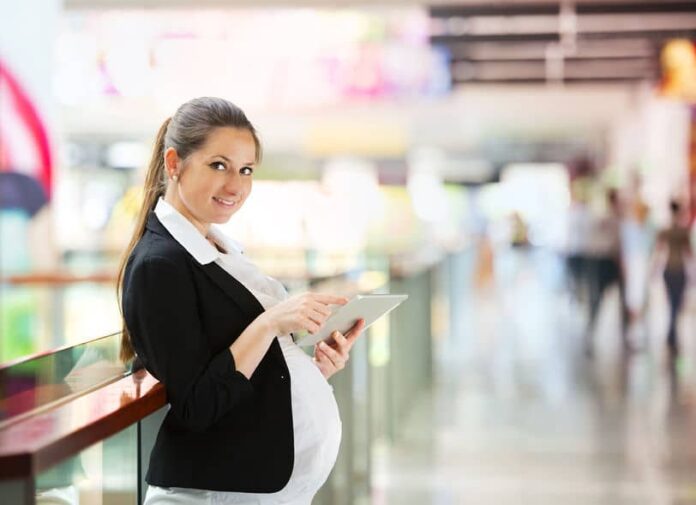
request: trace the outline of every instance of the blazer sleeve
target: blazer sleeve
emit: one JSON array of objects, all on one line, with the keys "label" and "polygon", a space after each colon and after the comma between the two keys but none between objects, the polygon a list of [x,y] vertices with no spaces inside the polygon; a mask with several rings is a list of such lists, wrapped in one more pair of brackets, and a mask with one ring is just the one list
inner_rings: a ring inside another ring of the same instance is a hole
[{"label": "blazer sleeve", "polygon": [[212,353],[202,332],[200,318],[197,307],[196,291],[188,269],[167,258],[159,257],[148,257],[130,272],[127,288],[124,292],[124,316],[136,348],[143,356],[146,367],[164,384],[171,407],[170,412],[183,427],[195,431],[204,431],[237,406],[242,400],[253,392],[251,382],[241,373],[237,371],[232,353],[227,348],[216,354]]}]

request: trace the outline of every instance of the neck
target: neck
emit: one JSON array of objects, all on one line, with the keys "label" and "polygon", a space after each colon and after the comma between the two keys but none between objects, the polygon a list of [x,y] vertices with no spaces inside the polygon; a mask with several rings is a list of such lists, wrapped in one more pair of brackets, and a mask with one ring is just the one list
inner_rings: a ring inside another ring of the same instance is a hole
[{"label": "neck", "polygon": [[195,218],[181,200],[177,196],[179,195],[173,195],[169,188],[168,188],[164,198],[165,201],[173,207],[184,217],[191,222],[202,235],[207,238],[210,227],[210,223],[201,222]]}]

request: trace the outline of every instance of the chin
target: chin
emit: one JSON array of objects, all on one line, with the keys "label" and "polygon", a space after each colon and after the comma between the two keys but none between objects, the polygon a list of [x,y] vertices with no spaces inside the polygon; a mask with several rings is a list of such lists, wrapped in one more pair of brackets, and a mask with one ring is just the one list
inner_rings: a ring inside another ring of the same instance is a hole
[{"label": "chin", "polygon": [[237,209],[235,209],[229,212],[223,213],[218,212],[213,216],[212,217],[211,222],[217,224],[223,224],[228,222],[232,216],[236,213]]},{"label": "chin", "polygon": [[223,216],[218,215],[218,216],[213,217],[210,221],[211,223],[218,224],[223,224],[227,223],[230,219],[232,217],[233,213],[231,213],[231,214]]}]

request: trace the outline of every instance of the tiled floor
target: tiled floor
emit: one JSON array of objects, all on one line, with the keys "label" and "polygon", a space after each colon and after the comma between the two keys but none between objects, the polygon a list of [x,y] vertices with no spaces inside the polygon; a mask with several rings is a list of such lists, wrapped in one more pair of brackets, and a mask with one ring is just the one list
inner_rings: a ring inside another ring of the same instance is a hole
[{"label": "tiled floor", "polygon": [[683,355],[671,368],[663,350],[666,305],[659,279],[652,288],[647,335],[637,339],[643,350],[626,356],[619,345],[618,296],[615,290],[606,296],[595,336],[597,352],[592,360],[582,353],[583,310],[571,301],[561,282],[560,261],[551,254],[508,252],[496,259],[497,279],[488,290],[470,289],[465,305],[456,308],[463,332],[449,336],[438,350],[436,388],[421,397],[397,444],[375,448],[372,503],[376,505],[477,504],[651,504],[696,504],[696,345],[693,297],[681,322]]}]

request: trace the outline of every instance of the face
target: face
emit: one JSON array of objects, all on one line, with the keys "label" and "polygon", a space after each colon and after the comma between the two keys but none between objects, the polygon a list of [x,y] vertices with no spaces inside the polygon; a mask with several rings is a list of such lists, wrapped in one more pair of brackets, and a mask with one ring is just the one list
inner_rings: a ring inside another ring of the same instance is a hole
[{"label": "face", "polygon": [[[228,127],[220,127],[211,131],[204,145],[184,159],[179,158],[174,148],[168,148],[165,153],[165,167],[170,179],[164,199],[188,219],[206,236],[210,223],[225,223],[245,202],[251,190],[252,184],[252,176],[255,166],[256,148],[252,134],[248,130]],[[173,180],[174,175],[178,176],[178,181]]]}]

